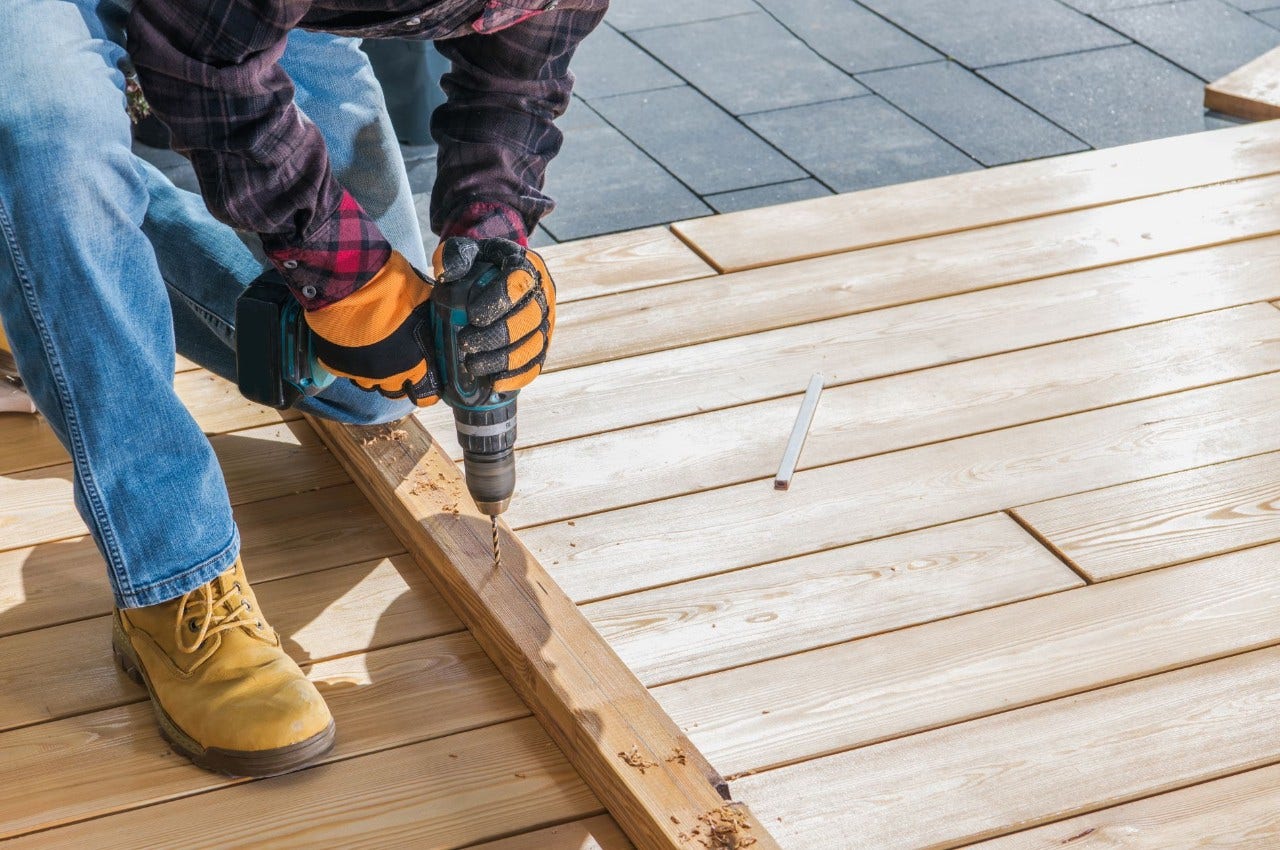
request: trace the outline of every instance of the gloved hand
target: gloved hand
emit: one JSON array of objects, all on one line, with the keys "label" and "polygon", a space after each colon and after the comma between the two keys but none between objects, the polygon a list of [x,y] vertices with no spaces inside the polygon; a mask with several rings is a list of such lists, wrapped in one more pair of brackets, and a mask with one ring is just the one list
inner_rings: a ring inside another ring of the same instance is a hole
[{"label": "gloved hand", "polygon": [[491,238],[478,240],[462,237],[452,237],[439,244],[433,258],[434,272],[441,282],[456,280],[466,276],[478,260],[497,266],[503,277],[483,289],[468,305],[468,326],[458,333],[458,346],[465,355],[464,364],[472,375],[492,378],[494,391],[507,392],[524,387],[540,373],[555,325],[555,285],[539,253],[505,239]]},{"label": "gloved hand", "polygon": [[389,260],[371,280],[352,294],[324,307],[303,314],[314,335],[317,358],[334,375],[350,378],[362,389],[379,392],[391,398],[409,397],[419,406],[426,407],[438,401],[439,385],[431,353],[430,310],[429,300],[434,284],[417,271],[400,253],[393,251]]}]

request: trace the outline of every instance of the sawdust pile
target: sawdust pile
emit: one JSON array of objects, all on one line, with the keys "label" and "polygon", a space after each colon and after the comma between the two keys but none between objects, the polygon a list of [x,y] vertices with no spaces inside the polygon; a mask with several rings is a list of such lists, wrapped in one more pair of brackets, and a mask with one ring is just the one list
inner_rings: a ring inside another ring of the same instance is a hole
[{"label": "sawdust pile", "polygon": [[648,769],[658,766],[657,762],[647,760],[640,752],[637,747],[633,747],[629,752],[619,752],[618,756],[624,763],[639,770],[642,775]]},{"label": "sawdust pile", "polygon": [[756,838],[746,834],[751,827],[742,811],[732,806],[725,806],[699,816],[700,826],[693,829],[691,834],[687,835],[682,833],[679,837],[683,841],[695,840],[707,850],[742,850],[758,843]]}]

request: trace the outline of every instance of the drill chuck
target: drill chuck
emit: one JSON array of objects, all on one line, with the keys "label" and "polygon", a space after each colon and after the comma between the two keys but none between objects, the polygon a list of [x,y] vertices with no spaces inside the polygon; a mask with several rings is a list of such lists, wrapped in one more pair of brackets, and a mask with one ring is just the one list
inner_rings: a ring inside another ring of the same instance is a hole
[{"label": "drill chuck", "polygon": [[496,516],[505,511],[511,500],[515,485],[516,399],[513,395],[495,406],[481,409],[461,407],[454,408],[457,436],[463,452],[466,485],[480,510],[490,516]]}]

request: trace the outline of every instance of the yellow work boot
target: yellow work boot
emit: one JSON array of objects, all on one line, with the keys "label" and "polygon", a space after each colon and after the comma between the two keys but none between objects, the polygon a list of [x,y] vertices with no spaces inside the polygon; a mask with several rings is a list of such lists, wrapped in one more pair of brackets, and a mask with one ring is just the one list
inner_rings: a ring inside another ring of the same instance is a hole
[{"label": "yellow work boot", "polygon": [[334,743],[334,721],[321,695],[281,647],[277,633],[266,623],[239,559],[234,566],[209,583],[175,600],[143,608],[117,609],[113,621],[113,650],[124,671],[148,689],[161,731],[174,749],[201,767],[237,776],[268,776],[298,769],[326,753]]}]

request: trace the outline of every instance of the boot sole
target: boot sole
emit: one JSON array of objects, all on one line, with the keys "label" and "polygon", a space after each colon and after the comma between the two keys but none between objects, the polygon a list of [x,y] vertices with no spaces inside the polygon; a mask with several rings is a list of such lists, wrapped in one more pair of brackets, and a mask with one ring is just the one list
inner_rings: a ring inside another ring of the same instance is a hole
[{"label": "boot sole", "polygon": [[198,767],[234,777],[268,777],[294,771],[311,764],[331,750],[335,740],[335,725],[332,719],[324,730],[301,742],[270,750],[242,751],[203,747],[183,731],[165,712],[145,671],[122,628],[118,616],[113,616],[112,651],[117,663],[128,677],[147,690],[162,736],[175,752],[187,758]]}]

